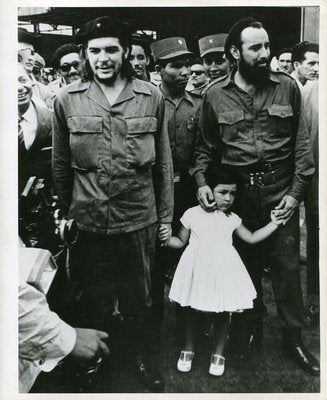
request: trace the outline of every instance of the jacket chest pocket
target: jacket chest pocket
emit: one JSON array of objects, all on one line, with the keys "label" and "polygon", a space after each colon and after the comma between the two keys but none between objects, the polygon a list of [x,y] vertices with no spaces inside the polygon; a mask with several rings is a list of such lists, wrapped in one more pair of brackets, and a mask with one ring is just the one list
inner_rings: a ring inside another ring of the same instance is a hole
[{"label": "jacket chest pocket", "polygon": [[268,107],[268,127],[267,125],[268,133],[270,138],[275,138],[290,137],[292,129],[291,128],[291,122],[293,114],[292,106],[288,105],[283,105],[273,104]]},{"label": "jacket chest pocket", "polygon": [[126,153],[127,161],[131,166],[142,167],[155,162],[156,155],[155,148],[155,135],[157,131],[157,118],[153,116],[147,116],[143,117],[134,117],[125,119],[127,128],[127,149]]},{"label": "jacket chest pocket", "polygon": [[226,111],[218,113],[218,118],[220,134],[223,142],[242,140],[244,140],[244,136],[247,130],[247,126],[246,121],[245,114],[243,110],[234,110],[230,111]]},{"label": "jacket chest pocket", "polygon": [[70,134],[70,145],[72,157],[72,167],[74,167],[88,170],[97,168],[98,164],[99,148],[101,137],[103,130],[103,118],[100,116],[95,116],[69,116],[67,121]]}]

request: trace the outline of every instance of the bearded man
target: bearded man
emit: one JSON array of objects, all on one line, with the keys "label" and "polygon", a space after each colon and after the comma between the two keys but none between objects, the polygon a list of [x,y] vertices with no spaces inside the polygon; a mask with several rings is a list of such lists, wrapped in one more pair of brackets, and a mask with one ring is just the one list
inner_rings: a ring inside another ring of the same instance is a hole
[{"label": "bearded man", "polygon": [[268,222],[271,210],[275,209],[285,218],[284,225],[269,238],[258,245],[252,246],[238,243],[238,249],[246,265],[257,291],[257,298],[254,302],[254,308],[248,312],[244,312],[241,319],[247,329],[237,329],[244,335],[248,348],[262,341],[262,320],[267,312],[263,302],[262,281],[263,266],[270,264],[273,287],[277,307],[278,321],[282,330],[284,350],[302,368],[314,375],[320,375],[319,363],[311,353],[305,348],[301,338],[301,330],[307,323],[304,311],[300,280],[299,257],[299,214],[298,207],[314,171],[313,160],[308,136],[301,112],[301,98],[299,89],[294,79],[282,72],[271,72],[268,67],[270,52],[269,36],[261,24],[250,17],[237,22],[230,31],[225,44],[225,52],[230,61],[236,63],[236,68],[229,75],[213,84],[205,94],[200,119],[201,134],[195,150],[195,160],[191,173],[194,177],[198,187],[198,199],[202,207],[208,211],[214,210],[213,195],[205,179],[205,172],[211,162],[227,167],[242,176],[243,184],[239,191],[235,207],[244,224],[253,231],[262,227]]}]

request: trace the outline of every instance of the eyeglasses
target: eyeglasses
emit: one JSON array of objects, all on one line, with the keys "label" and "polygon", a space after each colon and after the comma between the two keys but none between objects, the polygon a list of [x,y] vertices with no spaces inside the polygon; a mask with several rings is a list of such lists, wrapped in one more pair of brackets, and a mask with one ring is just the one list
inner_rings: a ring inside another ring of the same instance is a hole
[{"label": "eyeglasses", "polygon": [[35,67],[33,67],[32,73],[36,75],[40,73],[41,72],[41,68]]},{"label": "eyeglasses", "polygon": [[201,76],[199,75],[206,73],[203,71],[191,71],[190,74],[191,75],[195,74],[197,76]]},{"label": "eyeglasses", "polygon": [[79,65],[79,63],[80,62],[76,61],[71,63],[66,63],[60,66],[59,68],[60,68],[62,72],[69,72],[72,66],[75,69],[77,69]]}]

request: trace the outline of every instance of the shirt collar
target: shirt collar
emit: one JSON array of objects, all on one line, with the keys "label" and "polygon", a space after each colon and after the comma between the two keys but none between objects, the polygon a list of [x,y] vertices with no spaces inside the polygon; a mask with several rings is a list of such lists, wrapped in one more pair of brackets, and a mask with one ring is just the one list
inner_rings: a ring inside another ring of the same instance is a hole
[{"label": "shirt collar", "polygon": [[[148,82],[142,81],[143,80],[133,78],[131,81],[128,81],[122,92],[122,93],[126,91],[131,91],[151,95],[152,93],[148,87]],[[91,81],[76,81],[78,82],[74,83],[72,87],[68,90],[70,93],[83,91],[89,88],[91,84]]]},{"label": "shirt collar", "polygon": [[[191,94],[187,91],[185,89],[183,95],[180,99],[179,102],[183,100],[184,99],[189,102],[193,105],[194,105],[193,99]],[[165,93],[162,89],[162,84],[158,84],[160,85],[158,86],[165,99],[170,100],[168,101],[173,101],[170,97],[170,96]]]},{"label": "shirt collar", "polygon": [[[235,85],[234,80],[234,76],[237,70],[234,68],[228,75],[221,79],[221,83],[220,86],[224,88],[227,87],[232,84],[233,85]],[[275,83],[279,84],[280,82],[280,81],[277,76],[274,72],[270,71],[269,80]]]}]

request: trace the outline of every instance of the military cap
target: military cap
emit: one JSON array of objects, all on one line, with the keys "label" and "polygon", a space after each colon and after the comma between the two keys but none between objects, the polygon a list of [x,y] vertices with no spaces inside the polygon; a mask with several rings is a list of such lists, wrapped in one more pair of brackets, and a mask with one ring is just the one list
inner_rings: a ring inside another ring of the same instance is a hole
[{"label": "military cap", "polygon": [[150,45],[153,57],[155,61],[162,59],[168,59],[173,58],[184,55],[193,55],[193,53],[188,50],[185,39],[181,37],[171,37],[154,42]]},{"label": "military cap", "polygon": [[32,45],[35,46],[37,41],[37,36],[27,31],[27,29],[19,27],[18,30],[18,42],[21,43],[27,43]]},{"label": "military cap", "polygon": [[123,37],[130,38],[133,31],[131,25],[116,18],[109,16],[101,17],[94,20],[88,22],[82,26],[76,34],[74,38],[76,44],[80,44],[82,45],[86,44],[88,40],[94,39],[102,37]]},{"label": "military cap", "polygon": [[226,33],[219,33],[221,34],[216,34],[207,36],[199,39],[198,43],[199,43],[200,56],[203,57],[207,54],[213,52],[224,52],[224,47],[228,34]]}]

